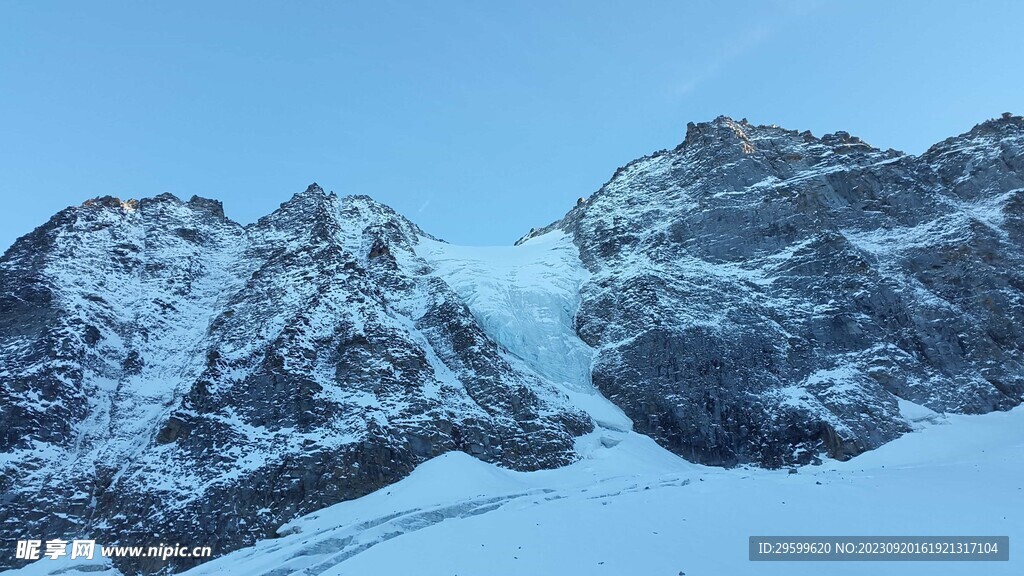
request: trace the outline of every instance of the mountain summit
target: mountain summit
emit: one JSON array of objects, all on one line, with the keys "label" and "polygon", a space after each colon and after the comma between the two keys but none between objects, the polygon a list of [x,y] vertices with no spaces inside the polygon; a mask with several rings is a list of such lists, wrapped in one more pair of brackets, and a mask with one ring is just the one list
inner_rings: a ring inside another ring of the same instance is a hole
[{"label": "mountain summit", "polygon": [[822,137],[722,118],[689,127],[684,144],[628,164],[595,194],[541,234],[556,229],[571,234],[593,278],[582,289],[582,305],[576,320],[577,333],[598,352],[592,373],[596,387],[625,410],[639,430],[692,461],[728,465],[751,462],[774,466],[817,461],[823,455],[845,459],[894,438],[907,429],[897,405],[901,398],[940,411],[979,413],[1020,404],[1024,387],[1022,364],[1021,200],[1024,189],[1024,120],[1006,115],[937,145],[920,157],[878,150],[843,132]]}]

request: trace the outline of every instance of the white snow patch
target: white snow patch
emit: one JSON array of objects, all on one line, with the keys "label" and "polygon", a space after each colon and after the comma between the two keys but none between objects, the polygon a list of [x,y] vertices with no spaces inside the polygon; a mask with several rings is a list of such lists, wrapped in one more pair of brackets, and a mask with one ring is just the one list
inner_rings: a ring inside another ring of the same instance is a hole
[{"label": "white snow patch", "polygon": [[[687,463],[638,434],[629,433],[621,443],[562,469],[525,473],[502,469],[459,453],[449,453],[421,465],[408,478],[358,500],[342,503],[298,519],[281,528],[282,537],[262,542],[186,572],[189,576],[291,574],[355,575],[548,574],[620,574],[755,575],[872,574],[977,575],[980,565],[971,562],[839,563],[752,563],[747,560],[747,537],[755,535],[1008,535],[1013,542],[1024,538],[1024,409],[981,416],[950,415],[943,426],[930,425],[852,460],[802,468],[799,474],[755,469],[719,469]],[[1020,574],[1023,561],[1012,554],[1009,562],[985,563],[985,574]]]}]

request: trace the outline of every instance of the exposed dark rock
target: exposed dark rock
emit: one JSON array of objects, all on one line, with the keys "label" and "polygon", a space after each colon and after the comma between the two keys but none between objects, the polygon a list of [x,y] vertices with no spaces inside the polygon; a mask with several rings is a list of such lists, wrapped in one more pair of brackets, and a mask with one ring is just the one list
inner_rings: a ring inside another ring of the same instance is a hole
[{"label": "exposed dark rock", "polygon": [[718,118],[714,122],[688,125],[686,141],[672,152],[660,152],[622,167],[604,187],[560,221],[527,237],[560,228],[572,235],[594,277],[583,289],[583,303],[577,318],[578,334],[597,351],[593,382],[634,420],[637,429],[690,460],[725,466],[748,462],[775,467],[812,462],[822,455],[845,459],[881,444],[908,430],[896,404],[900,397],[937,410],[976,413],[1007,409],[1020,403],[1024,394],[1024,284],[1019,208],[1024,187],[1024,120],[1005,116],[938,144],[919,158],[875,149],[843,131],[822,137]]},{"label": "exposed dark rock", "polygon": [[[424,233],[388,208],[365,197],[339,198],[314,185],[247,229],[225,219],[219,202],[194,198],[185,204],[169,193],[132,203],[104,197],[63,212],[11,248],[0,263],[0,341],[8,351],[0,361],[5,380],[0,399],[0,449],[13,455],[1,476],[0,536],[5,541],[49,535],[88,535],[104,543],[202,542],[221,554],[269,536],[292,517],[370,492],[405,476],[420,462],[454,449],[522,471],[559,466],[574,460],[573,438],[592,429],[589,418],[549,390],[537,377],[512,366],[477,326],[467,309],[441,280],[423,276],[413,246]],[[123,560],[118,565],[127,572],[186,568],[189,561]]]}]

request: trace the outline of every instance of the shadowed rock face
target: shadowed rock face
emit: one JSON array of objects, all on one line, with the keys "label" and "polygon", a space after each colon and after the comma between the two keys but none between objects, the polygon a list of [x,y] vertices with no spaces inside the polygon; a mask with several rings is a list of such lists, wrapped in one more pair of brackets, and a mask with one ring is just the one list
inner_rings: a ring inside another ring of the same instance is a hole
[{"label": "shadowed rock face", "polygon": [[622,167],[604,187],[553,226],[571,233],[594,277],[583,289],[578,334],[597,351],[593,382],[634,420],[636,428],[687,459],[721,466],[749,462],[770,466],[812,462],[824,454],[843,460],[890,440],[907,430],[896,403],[900,397],[939,411],[977,413],[1007,409],[1021,402],[1024,391],[1024,287],[1021,224],[1024,184],[1024,120],[1017,116],[986,122],[966,134],[942,142],[919,157],[875,149],[844,132],[822,137],[722,118],[688,128],[685,143]]},{"label": "shadowed rock face", "polygon": [[[291,517],[367,493],[402,478],[424,460],[454,449],[519,470],[556,467],[574,461],[573,438],[592,429],[590,420],[534,375],[513,368],[502,349],[484,335],[459,299],[412,251],[422,230],[366,197],[338,198],[313,185],[271,215],[246,228],[225,219],[219,203],[198,198],[184,203],[169,195],[129,203],[106,197],[64,211],[8,250],[0,266],[0,369],[4,382],[0,408],[0,451],[4,452],[0,530],[5,550],[19,538],[88,535],[105,544],[197,543],[211,546],[220,554],[269,536]],[[181,569],[189,563],[180,559],[167,565],[157,560],[123,560],[125,572]]]},{"label": "shadowed rock face", "polygon": [[[368,197],[337,198],[314,185],[246,228],[226,219],[220,202],[194,197],[186,203],[168,194],[137,201],[104,197],[63,211],[10,248],[0,261],[0,543],[11,550],[16,539],[87,536],[107,545],[177,543],[212,546],[218,555],[267,537],[292,517],[365,494],[402,478],[424,460],[453,449],[520,470],[556,467],[575,460],[574,440],[594,426],[543,374],[568,374],[574,370],[532,368],[486,335],[464,302],[416,248],[426,233]],[[722,118],[688,128],[685,143],[622,167],[604,187],[535,237],[557,228],[570,234],[591,277],[582,285],[574,330],[593,350],[592,381],[633,420],[636,429],[689,460],[720,465],[751,463],[773,467],[855,456],[906,432],[900,398],[938,410],[977,413],[1012,408],[1024,396],[1023,119],[1013,116],[987,122],[916,157],[873,148],[844,132],[822,137]],[[135,559],[119,563],[125,572],[178,571],[191,562]]]}]

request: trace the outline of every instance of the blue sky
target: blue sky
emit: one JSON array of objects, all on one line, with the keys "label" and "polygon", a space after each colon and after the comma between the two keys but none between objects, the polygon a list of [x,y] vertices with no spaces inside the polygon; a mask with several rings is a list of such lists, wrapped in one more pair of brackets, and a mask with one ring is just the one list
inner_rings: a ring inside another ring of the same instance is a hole
[{"label": "blue sky", "polygon": [[62,208],[102,194],[134,199],[168,191],[186,199],[194,194],[222,199],[229,216],[245,224],[268,212],[313,181],[340,194],[366,193],[390,205],[436,235],[461,244],[509,244],[529,229],[555,220],[629,160],[682,141],[687,121],[705,121],[720,114],[822,134],[844,129],[877,146],[920,153],[931,144],[1005,111],[1024,112],[1024,2],[761,1],[757,2],[323,2],[25,2],[0,3],[0,245],[5,247]]}]

